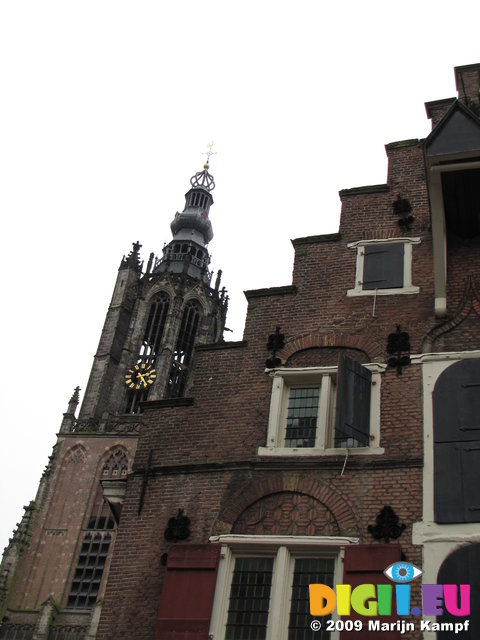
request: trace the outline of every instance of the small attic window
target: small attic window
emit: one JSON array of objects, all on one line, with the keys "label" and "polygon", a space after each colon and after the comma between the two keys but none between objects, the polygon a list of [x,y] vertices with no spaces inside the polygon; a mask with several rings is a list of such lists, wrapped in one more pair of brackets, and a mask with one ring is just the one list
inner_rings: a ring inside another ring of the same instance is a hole
[{"label": "small attic window", "polygon": [[357,250],[356,274],[355,279],[355,287],[347,291],[347,296],[412,294],[419,293],[419,287],[412,284],[412,245],[420,244],[420,238],[396,238],[392,239],[366,240],[348,244],[349,248]]},{"label": "small attic window", "polygon": [[364,246],[364,256],[363,277],[362,286],[364,290],[395,288],[402,288],[404,283],[404,243],[392,243],[390,244],[370,245]]},{"label": "small attic window", "polygon": [[462,238],[472,238],[480,234],[480,168],[443,172],[441,176],[446,225],[449,231]]}]

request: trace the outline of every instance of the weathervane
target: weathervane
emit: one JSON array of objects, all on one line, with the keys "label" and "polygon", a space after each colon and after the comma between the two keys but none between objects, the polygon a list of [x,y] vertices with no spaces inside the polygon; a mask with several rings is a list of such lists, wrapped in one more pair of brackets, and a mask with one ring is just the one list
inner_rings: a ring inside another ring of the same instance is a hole
[{"label": "weathervane", "polygon": [[215,155],[216,153],[217,152],[213,152],[212,149],[214,142],[212,141],[212,142],[208,144],[207,143],[208,151],[203,153],[202,155],[207,155],[207,160],[204,168],[207,169],[209,168],[209,162],[211,155]]}]

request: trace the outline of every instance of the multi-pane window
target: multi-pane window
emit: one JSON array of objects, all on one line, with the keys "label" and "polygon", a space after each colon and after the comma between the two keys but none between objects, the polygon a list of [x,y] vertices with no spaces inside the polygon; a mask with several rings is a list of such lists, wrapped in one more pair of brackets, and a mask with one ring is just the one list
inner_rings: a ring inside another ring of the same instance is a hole
[{"label": "multi-pane window", "polygon": [[263,640],[266,635],[270,602],[273,566],[274,558],[250,557],[236,559],[231,585],[230,592],[228,615],[226,627],[225,640]]},{"label": "multi-pane window", "polygon": [[384,295],[402,293],[417,293],[420,289],[412,284],[412,245],[420,242],[420,238],[397,238],[399,239],[362,241],[349,244],[349,248],[357,249],[356,279],[354,288],[347,291],[347,296],[368,295]]},{"label": "multi-pane window", "polygon": [[309,584],[326,584],[333,587],[334,575],[334,560],[330,558],[296,558],[294,568],[291,596],[290,614],[288,632],[288,640],[307,640],[311,638],[318,640],[326,639],[330,636],[325,630],[325,625],[322,625],[323,629],[319,632],[312,631],[310,625],[312,619],[310,615]]},{"label": "multi-pane window", "polygon": [[278,369],[273,372],[273,385],[266,447],[259,447],[259,455],[285,455],[302,452],[319,452],[331,449],[358,449],[378,446],[379,426],[379,387],[381,366],[375,365],[364,366],[342,354],[337,367],[297,369]]},{"label": "multi-pane window", "polygon": [[[330,634],[326,629],[326,618],[322,619],[322,630],[316,631],[311,630],[311,623],[314,618],[310,614],[309,584],[326,584],[332,588],[338,578],[335,573],[337,568],[336,559],[337,550],[320,549],[319,539],[312,540],[310,549],[297,548],[298,540],[293,544],[267,544],[268,549],[256,548],[256,541],[252,540],[252,550],[237,551],[233,548],[222,547],[222,558],[217,581],[210,632],[219,640],[329,640]],[[258,545],[266,544],[258,538]],[[307,539],[303,539],[300,545],[305,543]],[[243,545],[239,537],[238,544]]]},{"label": "multi-pane window", "polygon": [[90,608],[95,604],[98,594],[112,536],[110,532],[92,532],[86,534],[83,541],[77,566],[74,576],[67,606],[70,608]]},{"label": "multi-pane window", "polygon": [[316,387],[311,388],[291,388],[290,391],[287,410],[285,444],[286,447],[315,447],[320,388]]},{"label": "multi-pane window", "polygon": [[[68,599],[68,608],[90,608],[95,604],[99,591],[110,545],[112,541],[115,522],[113,515],[103,496],[103,488],[98,481],[94,502],[87,525],[87,530],[84,536]],[[117,479],[126,476],[128,468],[128,458],[123,448],[117,446],[104,462],[102,470],[102,479]]]}]

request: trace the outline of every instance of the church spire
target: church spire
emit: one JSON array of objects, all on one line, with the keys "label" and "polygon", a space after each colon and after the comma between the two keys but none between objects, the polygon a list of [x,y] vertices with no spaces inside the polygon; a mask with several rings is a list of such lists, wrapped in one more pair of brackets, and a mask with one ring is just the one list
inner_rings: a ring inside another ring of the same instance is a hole
[{"label": "church spire", "polygon": [[204,166],[203,171],[197,172],[190,180],[191,188],[185,195],[185,206],[183,212],[176,214],[171,226],[174,241],[186,239],[193,240],[205,247],[210,242],[213,237],[213,232],[211,223],[208,217],[210,208],[213,203],[213,199],[211,193],[215,187],[215,183],[212,175],[208,172],[209,166],[208,161]]},{"label": "church spire", "polygon": [[[209,217],[210,208],[214,201],[211,193],[215,187],[214,177],[209,173],[209,163],[207,159],[202,171],[197,172],[190,180],[191,188],[185,195],[185,205],[182,212],[177,212],[170,226],[172,232],[173,240],[163,248],[163,257],[155,272],[161,272],[184,273],[195,279],[202,280],[209,285],[211,278],[211,274],[208,270],[210,259],[207,247],[213,236],[212,226]],[[210,149],[208,156],[212,153]]]}]

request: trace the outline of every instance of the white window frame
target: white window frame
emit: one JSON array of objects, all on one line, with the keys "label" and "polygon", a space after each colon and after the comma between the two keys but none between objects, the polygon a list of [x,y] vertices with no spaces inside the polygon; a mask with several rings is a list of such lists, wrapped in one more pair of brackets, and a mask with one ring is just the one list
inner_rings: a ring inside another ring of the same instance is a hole
[{"label": "white window frame", "polygon": [[[419,237],[411,238],[393,238],[377,240],[363,240],[347,244],[347,248],[356,249],[357,253],[355,286],[347,291],[347,297],[362,296],[378,296],[391,295],[414,294],[419,293],[420,287],[412,285],[412,246],[422,243]],[[363,289],[364,258],[366,246],[377,245],[404,244],[403,275],[403,287],[393,288]]]},{"label": "white window frame", "polygon": [[[375,363],[361,365],[372,371],[372,380],[370,406],[370,446],[345,449],[332,447],[335,417],[332,405],[332,396],[329,384],[320,384],[324,378],[337,376],[337,367],[288,368],[279,368],[268,372],[273,379],[266,446],[258,448],[258,456],[309,456],[346,454],[363,455],[380,454],[384,453],[384,449],[380,447],[380,401],[381,373],[386,370],[386,365]],[[290,387],[309,387],[316,386],[320,387],[319,408],[315,447],[285,447],[286,413]]]},{"label": "white window frame", "polygon": [[[343,558],[345,546],[358,543],[358,538],[343,537],[251,535],[228,534],[209,538],[211,542],[222,544],[209,635],[210,640],[224,640],[229,607],[230,589],[236,557],[257,556],[274,558],[274,562],[266,640],[287,640],[290,611],[290,601],[295,559],[305,557],[331,558],[335,560],[334,585],[343,581]],[[338,640],[338,632],[334,631],[330,635],[330,640]],[[335,611],[331,618],[337,619]]]}]

